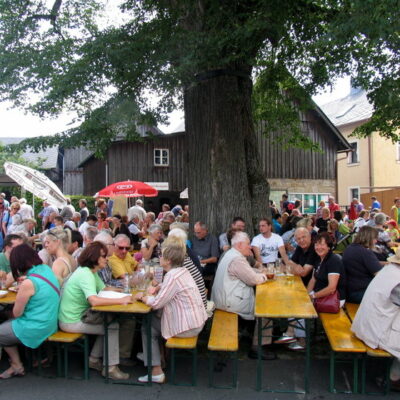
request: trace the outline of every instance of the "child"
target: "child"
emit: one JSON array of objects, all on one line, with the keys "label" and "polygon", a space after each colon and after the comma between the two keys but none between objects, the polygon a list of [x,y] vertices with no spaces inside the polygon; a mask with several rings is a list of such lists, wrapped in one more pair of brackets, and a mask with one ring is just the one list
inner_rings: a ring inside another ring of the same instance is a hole
[{"label": "child", "polygon": [[392,242],[397,242],[400,237],[397,224],[395,220],[389,220],[387,223],[388,228],[387,228],[386,232],[387,231],[390,237]]}]

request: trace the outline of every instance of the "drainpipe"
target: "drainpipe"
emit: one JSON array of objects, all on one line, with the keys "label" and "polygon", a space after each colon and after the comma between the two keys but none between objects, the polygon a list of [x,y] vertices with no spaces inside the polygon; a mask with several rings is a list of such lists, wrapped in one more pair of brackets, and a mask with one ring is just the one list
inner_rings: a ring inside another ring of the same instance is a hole
[{"label": "drainpipe", "polygon": [[369,165],[368,169],[369,177],[369,186],[372,187],[373,187],[375,182],[374,183],[373,170],[373,148],[372,144],[371,135],[369,135],[368,138],[368,151]]},{"label": "drainpipe", "polygon": [[352,151],[353,150],[346,150],[345,152],[345,156],[341,158],[337,158],[335,163],[336,173],[336,183],[335,187],[336,191],[336,195],[335,197],[337,202],[338,200],[338,189],[339,191],[338,184],[338,165],[339,161],[346,160],[348,157],[348,153]]}]

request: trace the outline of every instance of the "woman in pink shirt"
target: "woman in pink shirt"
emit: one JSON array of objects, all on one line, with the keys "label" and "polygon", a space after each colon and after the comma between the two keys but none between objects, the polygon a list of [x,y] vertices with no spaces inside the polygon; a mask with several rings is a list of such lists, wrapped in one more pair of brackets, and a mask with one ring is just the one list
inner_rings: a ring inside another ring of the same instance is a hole
[{"label": "woman in pink shirt", "polygon": [[[175,237],[166,239],[162,247],[162,255],[160,263],[166,273],[162,284],[148,289],[147,294],[139,293],[134,297],[150,306],[155,310],[161,310],[152,319],[151,339],[152,353],[152,381],[158,383],[164,383],[165,376],[161,367],[161,361],[159,343],[160,335],[166,339],[173,337],[194,337],[200,333],[205,323],[207,316],[199,290],[189,271],[182,267],[186,252],[185,242]],[[142,330],[143,353],[145,366],[147,362],[147,339],[144,330]],[[146,375],[139,378],[139,382],[148,382],[149,377]]]}]

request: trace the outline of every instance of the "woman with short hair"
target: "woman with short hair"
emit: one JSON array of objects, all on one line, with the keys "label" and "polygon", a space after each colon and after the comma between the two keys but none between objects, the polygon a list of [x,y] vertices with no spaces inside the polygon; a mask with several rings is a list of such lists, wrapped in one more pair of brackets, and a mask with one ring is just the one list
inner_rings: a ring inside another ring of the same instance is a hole
[{"label": "woman with short hair", "polygon": [[346,299],[350,302],[359,304],[361,301],[368,286],[376,274],[381,270],[382,266],[375,254],[372,250],[374,247],[378,237],[378,233],[375,228],[368,226],[362,226],[355,238],[353,243],[348,246],[344,251],[342,259],[346,274]]},{"label": "woman with short hair", "polygon": [[18,351],[18,343],[34,349],[40,346],[42,342],[57,331],[57,317],[60,299],[59,284],[53,272],[49,266],[43,264],[36,251],[26,244],[21,244],[12,249],[10,256],[10,267],[14,279],[19,280],[25,277],[19,287],[13,309],[14,319],[7,321],[0,325],[0,343],[10,358],[10,367],[0,375],[0,379],[7,379],[16,376],[21,376],[25,374],[23,365],[20,359]]},{"label": "woman with short hair", "polygon": [[[78,259],[79,266],[74,272],[66,283],[64,289],[61,301],[59,313],[59,324],[61,329],[66,332],[92,334],[97,336],[89,358],[89,368],[101,371],[104,377],[105,373],[101,359],[102,356],[104,363],[103,346],[104,326],[101,318],[93,318],[94,316],[90,311],[91,307],[104,305],[127,304],[133,302],[130,295],[119,298],[107,298],[99,297],[98,293],[106,287],[99,277],[97,272],[101,270],[107,266],[107,259],[108,249],[102,242],[92,242],[84,249]],[[119,327],[118,323],[114,322],[109,326],[108,337],[108,351],[109,367],[108,376],[112,379],[128,379],[130,375],[120,371],[118,367],[119,361]]]},{"label": "woman with short hair", "polygon": [[[161,320],[156,314],[152,319],[151,338],[152,353],[152,376],[145,375],[139,378],[139,382],[146,382],[150,380],[157,383],[164,383],[165,376],[161,366],[159,339],[161,335],[166,339],[173,337],[190,337],[197,336],[201,331],[207,319],[207,315],[202,300],[198,287],[187,269],[183,268],[186,252],[185,242],[176,237],[166,238],[162,248],[162,255],[160,263],[166,273],[162,284],[148,290],[147,294],[139,293],[134,297],[150,306],[155,310],[162,310]],[[144,329],[142,328],[143,353],[145,365],[147,362],[147,338]]]}]

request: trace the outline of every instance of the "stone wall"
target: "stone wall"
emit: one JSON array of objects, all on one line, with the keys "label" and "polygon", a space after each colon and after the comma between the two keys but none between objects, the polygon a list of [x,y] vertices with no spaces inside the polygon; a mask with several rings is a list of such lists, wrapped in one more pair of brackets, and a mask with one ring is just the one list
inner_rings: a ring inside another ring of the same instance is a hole
[{"label": "stone wall", "polygon": [[271,191],[277,191],[281,190],[283,194],[286,191],[290,193],[328,193],[336,197],[336,180],[321,180],[299,179],[268,179],[270,185]]}]

